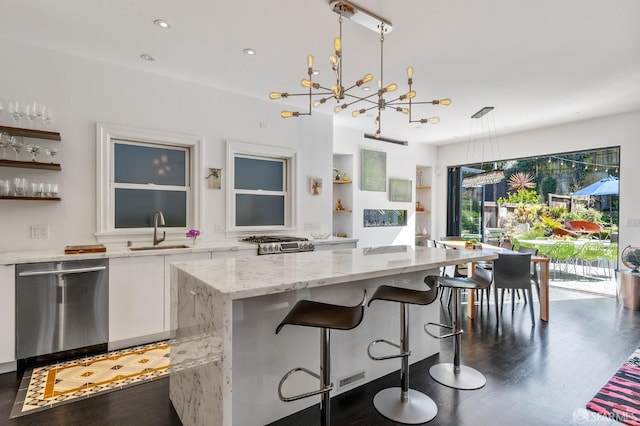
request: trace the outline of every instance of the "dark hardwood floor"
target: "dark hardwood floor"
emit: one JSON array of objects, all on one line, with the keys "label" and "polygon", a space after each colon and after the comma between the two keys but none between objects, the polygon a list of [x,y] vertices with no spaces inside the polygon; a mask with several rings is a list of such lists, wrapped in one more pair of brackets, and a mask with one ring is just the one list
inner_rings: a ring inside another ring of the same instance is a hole
[{"label": "dark hardwood floor", "polygon": [[[573,300],[558,300],[550,302],[550,323],[537,322],[532,328],[527,308],[521,302],[517,304],[515,314],[511,314],[510,306],[506,301],[500,325],[496,328],[495,313],[484,308],[482,315],[473,321],[466,320],[462,348],[463,364],[476,368],[487,377],[487,385],[479,390],[463,391],[447,388],[430,379],[428,371],[432,364],[452,361],[452,345],[449,339],[442,342],[440,354],[411,365],[411,386],[433,398],[438,406],[438,416],[428,425],[529,425],[614,424],[583,410],[585,405],[640,344],[640,313],[625,309],[613,298],[589,298]],[[20,379],[16,373],[0,374],[0,425],[180,425],[168,397],[168,379],[163,379],[14,419],[8,419]],[[399,385],[399,373],[394,373],[332,399],[332,424],[341,426],[354,425],[390,425],[394,423],[380,416],[370,402],[377,391],[386,387]],[[319,424],[318,405],[271,424],[275,426],[302,425],[306,426]],[[562,290],[553,290],[555,296],[564,294]]]}]

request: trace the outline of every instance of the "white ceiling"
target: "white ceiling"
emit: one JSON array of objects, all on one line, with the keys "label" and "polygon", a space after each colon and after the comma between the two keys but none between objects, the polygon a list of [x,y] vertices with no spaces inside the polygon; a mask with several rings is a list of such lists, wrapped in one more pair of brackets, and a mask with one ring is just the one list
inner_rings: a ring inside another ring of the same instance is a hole
[{"label": "white ceiling", "polygon": [[[399,95],[407,91],[405,71],[408,65],[413,65],[416,102],[449,97],[454,101],[450,107],[426,105],[414,108],[414,116],[440,116],[441,124],[416,126],[407,122],[407,117],[389,109],[382,114],[382,136],[419,142],[446,143],[469,139],[473,113],[485,106],[495,106],[492,120],[498,132],[512,132],[640,109],[640,0],[536,0],[488,0],[484,2],[464,0],[353,0],[392,23],[393,31],[385,36],[384,86],[396,81]],[[266,100],[270,91],[300,92],[299,81],[306,76],[306,56],[311,53],[316,59],[315,66],[321,73],[315,80],[329,87],[332,83],[328,58],[332,51],[332,39],[338,35],[338,16],[330,10],[328,0],[189,0],[185,1],[165,0],[0,0],[0,43],[24,43],[208,85]],[[375,82],[380,78],[379,35],[345,19],[343,26],[344,78],[349,83],[371,71]],[[362,116],[354,120],[348,109],[337,116],[338,123],[374,133],[373,118]],[[163,30],[152,24],[159,17],[172,23],[171,30]],[[145,62],[138,57],[144,52],[156,56],[156,62]],[[258,52],[250,57],[241,52],[249,46]],[[330,113],[334,104],[322,106],[323,112]]]}]

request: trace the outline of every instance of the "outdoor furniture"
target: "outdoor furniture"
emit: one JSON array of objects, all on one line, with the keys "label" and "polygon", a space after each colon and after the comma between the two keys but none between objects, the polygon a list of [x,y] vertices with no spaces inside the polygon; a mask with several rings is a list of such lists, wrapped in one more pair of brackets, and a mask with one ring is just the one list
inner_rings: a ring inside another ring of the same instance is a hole
[{"label": "outdoor furniture", "polygon": [[568,271],[568,266],[571,262],[574,266],[574,274],[575,272],[575,262],[574,255],[576,251],[574,243],[570,241],[556,241],[552,246],[548,254],[548,255],[554,263],[554,280],[556,276],[558,262],[565,265],[565,271],[569,272]]},{"label": "outdoor furniture", "polygon": [[571,230],[559,227],[557,228],[553,228],[553,232],[554,234],[562,237],[569,236],[574,238],[578,238],[580,236],[579,235]]},{"label": "outdoor furniture", "polygon": [[586,270],[588,267],[590,272],[594,261],[598,261],[604,258],[605,252],[604,245],[600,242],[589,242],[580,246],[577,250],[575,256],[577,260],[581,262],[583,276],[586,275]]},{"label": "outdoor furniture", "polygon": [[567,228],[572,231],[581,234],[591,235],[595,233],[599,233],[603,231],[603,227],[593,222],[578,220],[574,220],[566,223]]}]

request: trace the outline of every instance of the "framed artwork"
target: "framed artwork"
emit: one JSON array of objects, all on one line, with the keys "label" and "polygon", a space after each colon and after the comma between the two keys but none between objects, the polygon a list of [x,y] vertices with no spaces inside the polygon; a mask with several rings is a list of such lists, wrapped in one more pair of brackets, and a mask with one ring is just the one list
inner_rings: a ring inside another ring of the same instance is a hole
[{"label": "framed artwork", "polygon": [[361,179],[362,190],[367,191],[375,191],[386,192],[386,152],[375,151],[363,149],[361,157],[362,162],[361,167],[362,174]]},{"label": "framed artwork", "polygon": [[315,177],[310,179],[310,190],[312,195],[320,195],[322,192],[322,178]]},{"label": "framed artwork", "polygon": [[394,179],[389,179],[389,193],[390,201],[408,202],[412,201],[412,180]]}]

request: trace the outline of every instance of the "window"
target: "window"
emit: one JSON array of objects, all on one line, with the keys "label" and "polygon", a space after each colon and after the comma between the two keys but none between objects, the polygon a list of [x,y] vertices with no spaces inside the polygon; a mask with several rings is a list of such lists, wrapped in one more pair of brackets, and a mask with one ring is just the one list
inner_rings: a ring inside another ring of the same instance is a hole
[{"label": "window", "polygon": [[200,207],[197,185],[193,182],[199,182],[196,161],[198,157],[200,141],[197,137],[144,130],[118,126],[98,124],[98,188],[97,193],[98,239],[104,241],[119,241],[148,235],[153,225],[153,216],[156,211],[162,211],[165,219],[164,231],[169,235],[173,234],[183,236],[186,229],[198,226]]},{"label": "window", "polygon": [[227,162],[229,173],[228,192],[227,230],[232,231],[262,231],[291,229],[295,227],[295,204],[294,200],[295,188],[295,151],[284,148],[255,145],[230,141],[227,145]]}]

